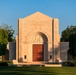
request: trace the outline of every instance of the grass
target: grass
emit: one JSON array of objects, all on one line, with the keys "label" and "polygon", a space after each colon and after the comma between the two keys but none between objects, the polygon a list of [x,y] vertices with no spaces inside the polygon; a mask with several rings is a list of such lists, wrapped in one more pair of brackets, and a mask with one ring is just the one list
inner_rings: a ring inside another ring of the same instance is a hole
[{"label": "grass", "polygon": [[76,67],[46,67],[32,66],[27,66],[25,67],[0,67],[0,75],[76,75]]}]

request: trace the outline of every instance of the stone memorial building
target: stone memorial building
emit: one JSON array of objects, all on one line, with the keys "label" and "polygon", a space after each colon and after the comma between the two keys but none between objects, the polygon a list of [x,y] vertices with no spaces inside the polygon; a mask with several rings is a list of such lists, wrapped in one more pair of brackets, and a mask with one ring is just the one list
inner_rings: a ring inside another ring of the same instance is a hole
[{"label": "stone memorial building", "polygon": [[[19,18],[18,23],[18,33],[16,37],[16,51],[14,48],[13,52],[12,51],[12,49],[9,54],[11,58],[8,60],[13,60],[19,62],[43,62],[41,61],[50,62],[58,62],[62,60],[60,52],[61,52],[60,49],[62,50],[63,45],[63,43],[61,43],[62,48],[61,46],[60,48],[60,42],[59,27],[59,22],[57,18],[52,18],[42,13],[38,12],[35,13],[24,18]],[[16,53],[14,56],[11,56],[11,54],[13,55],[12,53]],[[67,48],[65,49],[68,49],[68,45]]]}]

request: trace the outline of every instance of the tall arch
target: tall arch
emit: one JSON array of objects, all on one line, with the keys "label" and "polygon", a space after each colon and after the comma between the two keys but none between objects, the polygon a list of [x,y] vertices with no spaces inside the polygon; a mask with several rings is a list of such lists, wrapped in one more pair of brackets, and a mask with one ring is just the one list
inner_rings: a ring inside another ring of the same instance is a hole
[{"label": "tall arch", "polygon": [[[31,34],[31,35],[29,35],[29,37],[28,36],[26,41],[28,42],[29,46],[28,47],[30,47],[31,44],[31,47],[28,52],[31,52],[27,54],[31,55],[32,58],[32,61],[47,61],[48,60],[48,37],[44,33],[41,32],[36,32]],[[32,53],[30,54],[30,53]],[[32,48],[32,49],[31,48]],[[31,51],[30,51],[31,50]]]}]

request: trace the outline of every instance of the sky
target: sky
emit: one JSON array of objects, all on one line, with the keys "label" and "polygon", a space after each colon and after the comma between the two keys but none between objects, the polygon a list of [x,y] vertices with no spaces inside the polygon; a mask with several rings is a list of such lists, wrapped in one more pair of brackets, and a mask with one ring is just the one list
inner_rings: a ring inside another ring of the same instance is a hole
[{"label": "sky", "polygon": [[72,25],[76,25],[76,0],[0,0],[0,25],[5,24],[9,24],[7,25],[12,26],[15,31],[15,33],[14,37],[17,33],[18,19],[21,18],[27,17],[28,16],[34,13],[39,12],[40,12],[49,16],[53,18],[58,18],[59,20],[59,32],[61,36],[61,32],[68,26]]}]

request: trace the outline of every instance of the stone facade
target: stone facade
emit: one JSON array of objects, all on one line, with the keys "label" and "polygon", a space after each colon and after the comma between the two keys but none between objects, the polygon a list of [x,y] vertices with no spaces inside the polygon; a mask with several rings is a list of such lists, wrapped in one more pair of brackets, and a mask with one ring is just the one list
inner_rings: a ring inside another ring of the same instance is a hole
[{"label": "stone facade", "polygon": [[[47,61],[56,62],[58,60],[59,62],[60,58],[60,50],[59,52],[60,48],[60,44],[59,46],[60,41],[59,30],[59,22],[57,18],[52,18],[43,14],[39,12],[38,12],[36,13],[35,13],[29,16],[24,18],[20,18],[18,21],[18,34],[16,38],[16,60],[23,62],[33,62],[33,44],[40,44],[44,45],[44,50],[43,57],[44,55],[43,61]],[[25,57],[26,55],[26,59]]]}]

